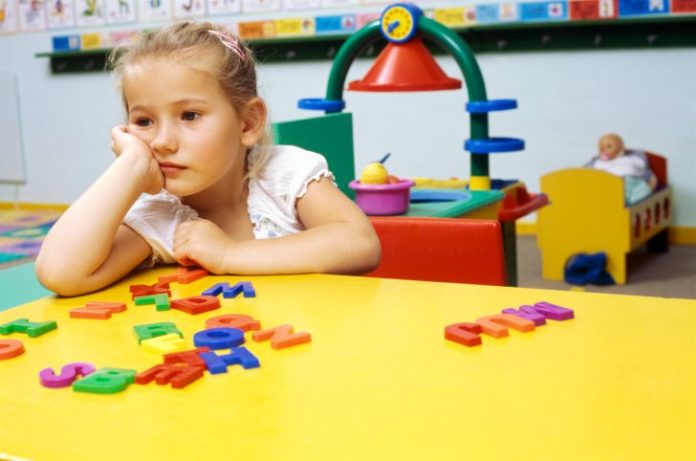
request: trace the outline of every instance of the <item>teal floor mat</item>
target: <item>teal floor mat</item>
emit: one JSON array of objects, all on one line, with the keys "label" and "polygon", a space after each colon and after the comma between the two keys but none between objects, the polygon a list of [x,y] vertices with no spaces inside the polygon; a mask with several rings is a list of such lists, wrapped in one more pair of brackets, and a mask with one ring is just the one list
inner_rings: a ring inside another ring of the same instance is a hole
[{"label": "teal floor mat", "polygon": [[8,267],[0,270],[0,311],[1,311],[53,294],[39,283],[34,272],[35,263],[33,261],[29,263]]}]

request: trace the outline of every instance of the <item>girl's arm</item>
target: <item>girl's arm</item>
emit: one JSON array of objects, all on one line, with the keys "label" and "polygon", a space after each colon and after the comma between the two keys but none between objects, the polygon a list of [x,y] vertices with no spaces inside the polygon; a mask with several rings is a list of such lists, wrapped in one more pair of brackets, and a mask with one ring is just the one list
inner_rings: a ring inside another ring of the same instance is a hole
[{"label": "girl's arm", "polygon": [[298,216],[307,229],[291,236],[259,240],[234,241],[210,221],[192,221],[180,225],[175,235],[174,256],[181,263],[192,260],[215,273],[245,274],[320,273],[354,274],[367,272],[378,265],[380,258],[380,244],[372,225],[362,211],[326,178],[310,183],[306,194],[297,201]]},{"label": "girl's arm", "polygon": [[119,127],[112,131],[116,152],[121,153],[96,182],[72,204],[51,229],[43,242],[36,264],[37,276],[43,285],[61,295],[71,296],[97,290],[112,283],[127,274],[150,254],[150,247],[139,235],[121,223],[124,216],[141,193],[162,187],[161,173],[146,144]]}]

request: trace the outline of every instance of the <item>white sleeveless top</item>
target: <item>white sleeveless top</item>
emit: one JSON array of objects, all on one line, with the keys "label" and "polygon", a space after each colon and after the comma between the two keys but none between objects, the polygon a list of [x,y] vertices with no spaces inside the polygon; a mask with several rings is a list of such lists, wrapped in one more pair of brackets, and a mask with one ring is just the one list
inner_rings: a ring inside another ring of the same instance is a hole
[{"label": "white sleeveless top", "polygon": [[[294,234],[304,229],[299,220],[296,208],[296,201],[306,193],[308,184],[323,177],[334,179],[323,156],[294,146],[272,146],[269,160],[257,177],[249,179],[248,212],[256,239],[264,239]],[[192,208],[181,203],[180,199],[163,189],[155,195],[143,194],[127,213],[123,222],[144,238],[152,246],[153,258],[144,264],[151,266],[157,263],[174,263],[173,250],[174,233],[179,224],[199,218],[197,212]]]}]

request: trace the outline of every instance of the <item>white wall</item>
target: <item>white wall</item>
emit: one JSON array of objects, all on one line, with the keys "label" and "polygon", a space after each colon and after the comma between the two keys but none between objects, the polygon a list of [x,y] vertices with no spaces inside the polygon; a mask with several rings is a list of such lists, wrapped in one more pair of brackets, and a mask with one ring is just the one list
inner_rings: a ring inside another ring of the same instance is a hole
[{"label": "white wall", "polygon": [[[491,175],[498,178],[521,178],[532,192],[539,189],[539,177],[550,170],[580,165],[595,153],[597,137],[608,130],[621,133],[629,146],[652,150],[668,156],[670,180],[675,190],[675,225],[696,227],[696,48],[655,50],[537,53],[482,55],[478,58],[485,78],[489,98],[516,98],[520,107],[514,111],[493,113],[490,118],[491,135],[525,138],[528,147],[521,153],[496,155],[491,159]],[[17,195],[21,201],[66,203],[75,199],[110,162],[108,131],[121,117],[120,101],[109,75],[102,73],[51,76],[47,59],[35,58],[34,53],[50,50],[50,33],[0,37],[0,67],[18,71],[27,181],[23,186],[0,185],[0,201],[10,201]],[[345,93],[345,98],[354,118],[357,169],[389,152],[393,153],[387,165],[394,174],[404,176],[469,177],[469,160],[461,145],[468,136],[468,122],[464,109],[466,94],[462,91],[402,94]],[[261,92],[268,100],[274,122],[316,115],[296,108],[297,100],[304,97],[324,97],[330,62],[289,64],[282,63],[259,66]],[[373,61],[358,61],[352,65],[349,80],[362,77]],[[450,76],[461,76],[452,59],[441,58],[440,63]]]}]

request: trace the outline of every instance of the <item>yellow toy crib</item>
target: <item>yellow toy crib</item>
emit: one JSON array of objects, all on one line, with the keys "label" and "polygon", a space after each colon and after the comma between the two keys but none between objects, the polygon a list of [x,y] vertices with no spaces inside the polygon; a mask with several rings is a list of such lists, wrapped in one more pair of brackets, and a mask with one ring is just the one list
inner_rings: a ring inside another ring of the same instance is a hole
[{"label": "yellow toy crib", "polygon": [[658,180],[658,186],[652,195],[632,205],[625,205],[624,183],[622,178],[602,171],[584,168],[570,168],[549,173],[541,178],[541,192],[549,196],[550,205],[538,211],[538,243],[542,258],[542,277],[553,280],[563,280],[565,266],[569,258],[579,253],[605,252],[607,256],[607,270],[618,284],[626,284],[626,254],[646,243],[650,251],[663,252],[668,249],[668,229],[671,217],[671,190],[667,182],[667,159],[659,155],[647,152],[648,161]]}]

